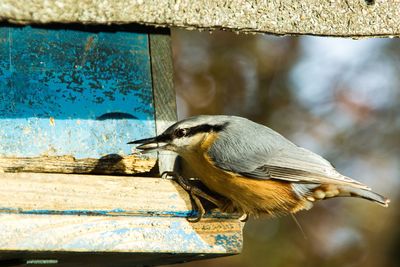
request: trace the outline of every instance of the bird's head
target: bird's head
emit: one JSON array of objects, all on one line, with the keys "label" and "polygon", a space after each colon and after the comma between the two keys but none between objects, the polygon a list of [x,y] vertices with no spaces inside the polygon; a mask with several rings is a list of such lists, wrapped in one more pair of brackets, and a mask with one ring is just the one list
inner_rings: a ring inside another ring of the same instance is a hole
[{"label": "bird's head", "polygon": [[142,152],[148,152],[158,150],[167,150],[176,152],[179,154],[184,154],[198,148],[198,147],[209,133],[218,133],[224,130],[229,123],[229,117],[225,116],[196,116],[178,122],[172,125],[161,134],[155,137],[128,142],[128,144],[139,144],[138,149],[142,150]]}]

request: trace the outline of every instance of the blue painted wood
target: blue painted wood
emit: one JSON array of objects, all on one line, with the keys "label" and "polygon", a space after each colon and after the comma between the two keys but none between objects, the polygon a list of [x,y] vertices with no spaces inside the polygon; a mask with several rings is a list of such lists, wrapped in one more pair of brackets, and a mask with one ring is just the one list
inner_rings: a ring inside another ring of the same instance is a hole
[{"label": "blue painted wood", "polygon": [[238,220],[239,214],[225,214],[212,210],[199,222],[191,223],[186,219],[194,214],[190,197],[186,191],[173,181],[166,179],[143,177],[97,175],[26,173],[2,173],[0,177],[0,260],[3,252],[13,251],[92,252],[120,252],[151,253],[155,256],[159,253],[174,253],[177,258],[187,253],[212,253],[217,254],[238,253],[242,246],[242,231],[243,223]]},{"label": "blue painted wood", "polygon": [[[12,208],[0,207],[0,214],[5,213],[17,214],[44,215],[70,215],[87,216],[85,215],[94,216],[139,216],[144,214],[147,216],[174,217],[179,218],[190,218],[198,216],[198,212],[194,210],[177,211],[171,210],[173,211],[168,210],[162,211],[156,210],[152,211],[146,210],[126,210],[122,209],[102,210],[50,210],[46,209],[24,210],[20,208]],[[208,212],[202,217],[207,218],[230,219],[234,218],[239,217],[231,214],[225,213],[218,211],[211,211],[213,212]]]},{"label": "blue painted wood", "polygon": [[219,221],[210,219],[197,223],[190,223],[184,218],[136,217],[109,217],[87,216],[41,215],[0,214],[0,218],[4,231],[0,231],[0,251],[14,251],[51,252],[55,253],[52,257],[57,257],[57,252],[121,252],[150,253],[155,257],[160,253],[173,253],[173,257],[179,258],[188,253],[236,254],[240,252],[243,244],[242,235],[242,226],[240,222],[231,220]]},{"label": "blue painted wood", "polygon": [[101,32],[97,33],[75,30],[33,28],[34,27],[0,27],[0,156],[72,155],[78,158],[91,157],[100,157],[110,153],[129,154],[131,147],[125,144],[130,140],[155,135],[154,110],[152,91],[148,37],[146,33],[118,32]]}]

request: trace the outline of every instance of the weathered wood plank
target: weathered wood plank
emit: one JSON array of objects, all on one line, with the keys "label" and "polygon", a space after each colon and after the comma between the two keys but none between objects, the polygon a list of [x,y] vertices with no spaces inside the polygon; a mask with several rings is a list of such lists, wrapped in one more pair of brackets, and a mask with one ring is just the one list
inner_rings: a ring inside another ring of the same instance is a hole
[{"label": "weathered wood plank", "polygon": [[261,32],[282,35],[295,35],[302,34],[349,37],[400,36],[400,26],[398,22],[400,15],[400,1],[375,0],[349,0],[337,1],[315,0],[295,0],[241,1],[221,0],[217,1],[201,0],[194,1],[190,0],[126,1],[122,2],[114,1],[93,0],[84,2],[75,0],[60,0],[56,2],[40,0],[23,1],[15,0],[1,0],[0,5],[0,20],[4,20],[17,23],[80,23],[109,24],[138,23],[168,27],[182,27],[188,29],[226,29],[238,32]]},{"label": "weathered wood plank", "polygon": [[[150,51],[152,71],[152,76],[154,95],[154,104],[156,108],[155,112],[157,121],[166,122],[173,122],[177,120],[177,115],[176,98],[173,81],[173,60],[171,42],[171,38],[169,29],[166,29],[161,32],[149,34]],[[156,131],[163,131],[162,127]]]},{"label": "weathered wood plank", "polygon": [[68,252],[113,253],[117,252],[136,253],[151,253],[156,260],[158,253],[175,253],[175,262],[179,262],[190,254],[232,254],[240,252],[242,244],[242,223],[233,215],[223,214],[217,211],[210,213],[199,223],[190,223],[187,219],[193,212],[190,199],[187,193],[173,181],[166,179],[117,176],[59,174],[15,173],[0,173],[0,260],[10,252],[18,253],[35,252],[54,252],[57,259],[57,252]]},{"label": "weathered wood plank", "polygon": [[[152,78],[153,91],[155,111],[156,133],[160,134],[173,123],[177,121],[177,112],[175,91],[173,85],[173,70],[171,40],[169,28],[156,33],[149,33],[149,43],[151,60]],[[160,173],[173,170],[176,158],[176,154],[170,152],[162,151],[159,154],[159,167]]]},{"label": "weathered wood plank", "polygon": [[135,216],[108,216],[46,215],[0,214],[1,227],[0,234],[0,251],[43,251],[98,252],[118,252],[157,253],[227,253],[231,254],[240,252],[242,241],[241,235],[242,231],[242,224],[237,220],[229,220],[208,218],[198,223],[190,223],[184,218],[139,217]]},{"label": "weathered wood plank", "polygon": [[[73,214],[77,215],[96,214],[107,216],[151,216],[188,217],[193,213],[191,201],[187,193],[174,181],[169,179],[153,178],[148,177],[144,178],[127,176],[85,175],[33,173],[0,173],[0,212],[28,214]],[[226,218],[231,216],[217,211],[207,216]]]},{"label": "weathered wood plank", "polygon": [[92,158],[77,159],[72,156],[52,156],[30,157],[0,157],[0,173],[5,172],[31,172],[54,173],[99,174],[139,174],[149,173],[155,166],[157,160],[153,157],[145,157],[136,155],[122,156],[116,154],[112,154],[98,159]]}]

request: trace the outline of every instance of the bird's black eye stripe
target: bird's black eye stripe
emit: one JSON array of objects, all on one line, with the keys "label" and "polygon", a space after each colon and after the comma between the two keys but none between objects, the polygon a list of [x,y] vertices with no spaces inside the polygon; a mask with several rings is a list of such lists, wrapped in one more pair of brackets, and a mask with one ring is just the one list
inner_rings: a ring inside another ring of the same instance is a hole
[{"label": "bird's black eye stripe", "polygon": [[178,128],[173,131],[172,136],[176,138],[189,137],[196,135],[198,133],[202,133],[219,132],[223,130],[228,124],[229,123],[225,123],[221,125],[216,125],[204,124],[189,128]]},{"label": "bird's black eye stripe", "polygon": [[203,133],[218,132],[222,131],[227,125],[227,123],[220,125],[213,125],[205,124],[197,126],[190,128],[184,129],[186,130],[184,136],[188,137],[196,135],[198,133]]}]

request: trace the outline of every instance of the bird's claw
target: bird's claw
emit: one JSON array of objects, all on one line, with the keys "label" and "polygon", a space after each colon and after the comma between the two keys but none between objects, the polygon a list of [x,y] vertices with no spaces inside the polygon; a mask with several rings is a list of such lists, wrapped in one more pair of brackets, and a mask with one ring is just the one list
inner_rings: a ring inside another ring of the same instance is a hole
[{"label": "bird's claw", "polygon": [[200,197],[207,200],[212,203],[218,207],[221,207],[222,205],[221,201],[217,200],[215,197],[211,196],[203,191],[199,188],[189,183],[189,181],[180,175],[175,172],[171,171],[164,171],[161,175],[161,177],[172,176],[182,188],[189,193],[195,204],[197,209],[198,215],[194,218],[188,218],[188,221],[193,222],[197,222],[201,220],[205,213],[205,210],[202,203],[201,202],[199,197]]},{"label": "bird's claw", "polygon": [[243,213],[241,217],[240,216],[239,221],[243,222],[247,222],[249,218],[249,215],[247,213]]}]

